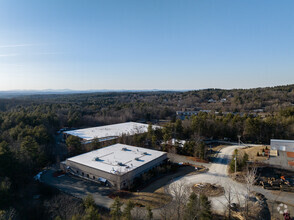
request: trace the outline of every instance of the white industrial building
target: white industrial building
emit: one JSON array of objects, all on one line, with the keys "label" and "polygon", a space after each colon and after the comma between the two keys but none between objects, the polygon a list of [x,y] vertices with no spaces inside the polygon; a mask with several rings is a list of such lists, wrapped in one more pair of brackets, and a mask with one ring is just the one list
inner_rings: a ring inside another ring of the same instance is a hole
[{"label": "white industrial building", "polygon": [[149,170],[165,162],[167,158],[167,153],[155,150],[121,144],[116,144],[96,150],[70,158],[61,163],[63,169],[71,173],[94,181],[107,182],[111,186],[118,189],[125,188],[132,184],[135,177],[138,177]]},{"label": "white industrial building", "polygon": [[[139,123],[133,122],[125,122],[127,123],[122,123],[110,125],[94,127],[63,132],[66,136],[71,135],[79,137],[85,142],[83,143],[88,143],[96,139],[100,142],[111,140],[115,139],[123,135],[127,135],[131,136],[132,135],[144,133],[148,131],[148,124]],[[160,126],[156,126],[154,125],[151,127],[155,130],[160,128]]]},{"label": "white industrial building", "polygon": [[271,146],[271,150],[275,150],[287,152],[294,152],[294,140],[289,140],[275,139],[271,139],[270,142]]},{"label": "white industrial building", "polygon": [[271,139],[271,151],[276,151],[277,153],[277,157],[275,158],[270,158],[270,163],[276,165],[283,167],[281,168],[290,169],[294,169],[294,140],[287,140],[275,139]]}]

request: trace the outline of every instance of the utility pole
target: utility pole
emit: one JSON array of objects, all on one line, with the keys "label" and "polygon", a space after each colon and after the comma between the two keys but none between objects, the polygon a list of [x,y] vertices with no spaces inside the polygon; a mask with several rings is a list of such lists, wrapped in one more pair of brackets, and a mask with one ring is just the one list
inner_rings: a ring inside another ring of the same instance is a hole
[{"label": "utility pole", "polygon": [[237,151],[235,151],[235,174],[237,170]]},{"label": "utility pole", "polygon": [[[235,174],[237,171],[237,148],[235,151]],[[238,137],[238,146],[240,146],[241,142],[240,140],[241,136],[241,135],[236,136]]]},{"label": "utility pole", "polygon": [[238,137],[238,144],[240,147],[241,141],[240,142],[241,135],[236,136]]}]

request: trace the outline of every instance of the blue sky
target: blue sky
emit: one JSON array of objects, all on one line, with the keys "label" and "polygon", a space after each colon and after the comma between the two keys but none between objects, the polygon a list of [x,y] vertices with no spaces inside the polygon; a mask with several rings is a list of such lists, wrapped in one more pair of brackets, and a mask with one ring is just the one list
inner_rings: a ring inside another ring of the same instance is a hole
[{"label": "blue sky", "polygon": [[294,83],[294,1],[248,0],[113,0],[0,0],[0,90],[28,89],[175,89],[230,88],[246,88],[270,86]]}]

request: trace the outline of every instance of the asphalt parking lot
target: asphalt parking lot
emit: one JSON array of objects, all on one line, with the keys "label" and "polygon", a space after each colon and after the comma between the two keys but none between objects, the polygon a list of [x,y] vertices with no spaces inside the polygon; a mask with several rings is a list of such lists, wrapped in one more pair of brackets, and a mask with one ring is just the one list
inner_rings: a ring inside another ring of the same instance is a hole
[{"label": "asphalt parking lot", "polygon": [[105,208],[109,208],[113,202],[114,201],[107,196],[113,191],[111,189],[98,183],[93,182],[85,180],[84,179],[67,174],[57,177],[53,177],[53,174],[56,170],[52,168],[45,171],[41,177],[41,181],[44,183],[54,187],[64,192],[72,195],[78,198],[82,199],[90,193],[93,197],[97,205]]},{"label": "asphalt parking lot", "polygon": [[270,157],[269,160],[265,161],[265,163],[276,166],[287,169],[292,169],[294,168],[288,165],[288,161],[291,159],[287,157],[287,153],[282,151],[279,151],[279,155],[276,157]]}]

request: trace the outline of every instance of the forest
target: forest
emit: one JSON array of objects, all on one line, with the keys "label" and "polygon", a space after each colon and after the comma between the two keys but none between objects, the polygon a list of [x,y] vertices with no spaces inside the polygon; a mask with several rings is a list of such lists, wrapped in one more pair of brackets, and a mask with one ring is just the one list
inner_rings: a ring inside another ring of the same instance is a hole
[{"label": "forest", "polygon": [[[154,124],[160,122],[163,127],[160,131],[149,130],[148,133],[130,138],[122,137],[119,141],[136,145],[159,149],[206,159],[207,146],[203,142],[208,139],[227,139],[235,142],[240,134],[243,142],[269,144],[270,138],[277,138],[294,139],[294,85],[289,85],[266,88],[222,90],[218,89],[211,89],[183,92],[158,91],[154,92],[123,92],[75,94],[41,95],[20,96],[0,99],[0,211],[18,213],[14,215],[28,216],[32,215],[34,207],[29,210],[22,207],[28,188],[32,187],[33,176],[45,167],[56,163],[55,150],[57,132],[62,128],[82,128],[131,121],[150,123]],[[161,145],[162,141],[166,141],[172,138],[188,140],[183,148],[167,149]],[[203,112],[182,121],[176,118],[176,111],[185,110],[211,110],[211,113]],[[35,215],[36,219],[46,215],[48,211],[43,205]],[[40,190],[44,190],[42,186],[38,186]],[[256,109],[261,109],[257,113]]]}]

